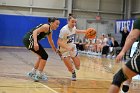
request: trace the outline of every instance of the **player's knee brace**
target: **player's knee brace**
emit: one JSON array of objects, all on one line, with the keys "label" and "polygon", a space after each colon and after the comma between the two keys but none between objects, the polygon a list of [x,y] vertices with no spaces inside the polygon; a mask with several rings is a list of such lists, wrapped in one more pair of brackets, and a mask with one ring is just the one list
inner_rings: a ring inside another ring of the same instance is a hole
[{"label": "player's knee brace", "polygon": [[124,92],[128,92],[129,88],[129,86],[127,85],[123,85],[122,90]]},{"label": "player's knee brace", "polygon": [[120,87],[123,81],[124,82],[126,79],[127,81],[127,78],[125,74],[123,73],[122,69],[118,71],[113,78],[113,80],[112,84],[116,85],[116,86]]},{"label": "player's knee brace", "polygon": [[43,58],[41,59],[47,60],[48,58],[48,54],[47,53],[43,53],[41,57]]}]

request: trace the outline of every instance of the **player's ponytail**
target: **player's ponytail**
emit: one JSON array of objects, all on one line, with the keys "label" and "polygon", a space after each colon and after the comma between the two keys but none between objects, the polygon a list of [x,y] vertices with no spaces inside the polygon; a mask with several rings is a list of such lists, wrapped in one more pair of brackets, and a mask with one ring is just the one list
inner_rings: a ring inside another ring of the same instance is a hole
[{"label": "player's ponytail", "polygon": [[73,14],[71,13],[69,13],[69,18],[71,16],[72,18]]},{"label": "player's ponytail", "polygon": [[68,21],[73,18],[75,19],[75,16],[71,13],[69,13],[68,20]]}]

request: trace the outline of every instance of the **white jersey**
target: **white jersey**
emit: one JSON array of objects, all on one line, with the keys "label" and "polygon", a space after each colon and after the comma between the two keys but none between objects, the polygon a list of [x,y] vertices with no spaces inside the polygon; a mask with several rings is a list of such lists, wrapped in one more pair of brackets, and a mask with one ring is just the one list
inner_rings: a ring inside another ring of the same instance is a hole
[{"label": "white jersey", "polygon": [[76,33],[76,27],[73,27],[71,30],[68,26],[68,24],[66,25],[61,29],[59,34],[59,38],[61,38],[66,45],[67,43],[69,47],[70,46],[74,48],[74,51],[69,51],[61,47],[60,46],[60,50],[62,54],[62,56],[66,57],[68,56],[75,57],[77,54],[76,50],[77,51],[75,43],[74,45]]},{"label": "white jersey", "polygon": [[60,31],[59,38],[63,39],[65,43],[74,43],[75,39],[76,31],[76,27],[73,27],[71,30],[68,26],[68,24],[64,26]]}]

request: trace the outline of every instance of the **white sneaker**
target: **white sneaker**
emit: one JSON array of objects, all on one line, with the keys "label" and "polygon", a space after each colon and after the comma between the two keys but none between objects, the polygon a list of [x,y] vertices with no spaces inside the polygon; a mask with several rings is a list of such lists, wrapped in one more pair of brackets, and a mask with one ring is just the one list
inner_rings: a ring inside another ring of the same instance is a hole
[{"label": "white sneaker", "polygon": [[115,58],[116,56],[117,55],[113,55],[112,58]]},{"label": "white sneaker", "polygon": [[40,82],[38,81],[42,78],[40,76],[36,74],[33,78],[35,82]]},{"label": "white sneaker", "polygon": [[97,56],[101,56],[101,53],[99,52],[98,51]]},{"label": "white sneaker", "polygon": [[36,74],[32,72],[28,72],[27,75],[28,77],[33,78],[35,75]]},{"label": "white sneaker", "polygon": [[48,80],[47,75],[46,76],[43,72],[43,74],[39,75],[36,74],[33,78],[35,82],[38,82],[40,80]]},{"label": "white sneaker", "polygon": [[112,56],[111,55],[107,55],[107,58],[111,58]]},{"label": "white sneaker", "polygon": [[41,77],[42,80],[47,80],[48,79],[47,76],[48,75],[42,74]]}]

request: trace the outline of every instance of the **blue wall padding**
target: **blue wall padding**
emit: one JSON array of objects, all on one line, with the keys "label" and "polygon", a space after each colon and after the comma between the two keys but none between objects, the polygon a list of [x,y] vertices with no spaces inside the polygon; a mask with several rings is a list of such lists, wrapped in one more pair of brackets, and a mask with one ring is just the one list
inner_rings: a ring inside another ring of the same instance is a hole
[{"label": "blue wall padding", "polygon": [[[40,24],[46,23],[48,22],[48,18],[46,17],[42,17],[26,16],[10,15],[8,15],[0,14],[0,46],[24,46],[22,42],[23,37],[27,31],[28,32],[31,29],[35,27]],[[59,33],[61,28],[65,25],[66,25],[67,21],[66,18],[59,18],[60,22],[59,28],[55,31],[53,31],[53,38],[55,45],[56,46],[57,46],[57,42]],[[50,46],[47,39],[43,39],[45,40],[41,40],[40,43],[46,48],[50,48]]]}]

